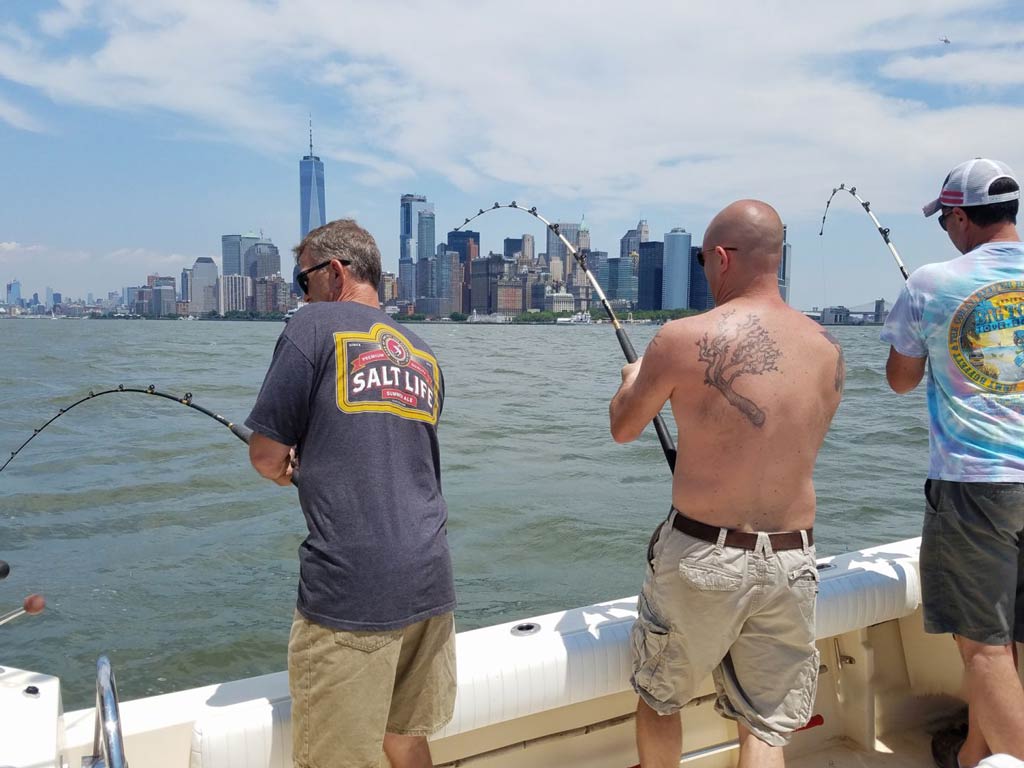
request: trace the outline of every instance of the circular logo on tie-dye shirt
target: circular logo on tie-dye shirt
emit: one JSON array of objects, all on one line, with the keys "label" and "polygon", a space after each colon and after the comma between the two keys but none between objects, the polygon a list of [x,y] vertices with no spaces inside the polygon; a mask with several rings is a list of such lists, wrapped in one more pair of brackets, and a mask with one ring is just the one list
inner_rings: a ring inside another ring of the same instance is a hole
[{"label": "circular logo on tie-dye shirt", "polygon": [[1024,280],[1010,280],[991,284],[975,292],[958,307],[950,324],[948,342],[951,356],[957,366],[969,379],[985,389],[994,392],[1024,392]]}]

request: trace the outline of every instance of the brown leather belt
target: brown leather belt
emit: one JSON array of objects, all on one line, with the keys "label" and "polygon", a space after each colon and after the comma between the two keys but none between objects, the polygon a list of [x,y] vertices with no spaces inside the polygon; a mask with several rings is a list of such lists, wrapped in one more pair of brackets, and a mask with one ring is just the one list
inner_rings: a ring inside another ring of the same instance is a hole
[{"label": "brown leather belt", "polygon": [[[677,510],[673,520],[673,527],[682,532],[699,539],[713,543],[717,543],[721,529],[684,516]],[[767,535],[774,551],[801,549],[804,545],[800,530],[791,532],[771,533]],[[758,534],[734,529],[727,529],[724,546],[746,549],[752,551],[756,549]],[[813,545],[813,529],[806,529],[807,546]]]}]

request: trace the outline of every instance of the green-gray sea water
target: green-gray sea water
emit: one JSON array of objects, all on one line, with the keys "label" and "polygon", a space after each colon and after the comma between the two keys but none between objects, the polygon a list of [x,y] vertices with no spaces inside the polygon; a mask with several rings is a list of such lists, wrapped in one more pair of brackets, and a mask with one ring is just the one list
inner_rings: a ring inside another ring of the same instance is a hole
[{"label": "green-gray sea water", "polygon": [[[165,400],[132,394],[101,397],[75,408],[42,433],[0,475],[0,558],[12,564],[12,575],[0,584],[0,614],[34,591],[46,595],[46,612],[0,627],[0,663],[61,676],[67,709],[91,705],[95,657],[108,652],[115,667],[122,700],[283,669],[296,586],[296,549],[305,531],[294,490],[264,482],[250,469],[245,448],[230,432],[197,412]],[[462,630],[635,594],[641,587],[646,539],[670,506],[670,476],[652,427],[634,444],[617,446],[608,435],[607,405],[618,384],[623,358],[610,326],[487,326],[432,324],[413,327],[432,346],[444,368],[448,394],[440,431],[444,484],[459,606],[456,621]],[[281,326],[276,323],[0,320],[0,454],[4,458],[48,418],[92,389],[150,385],[175,394],[193,393],[195,402],[241,422],[254,401]],[[923,388],[901,398],[888,391],[883,373],[887,347],[878,341],[878,328],[841,327],[833,330],[847,352],[846,394],[816,466],[819,556],[919,535],[927,454],[927,416]],[[634,325],[628,328],[637,350],[643,350],[657,328]]]}]

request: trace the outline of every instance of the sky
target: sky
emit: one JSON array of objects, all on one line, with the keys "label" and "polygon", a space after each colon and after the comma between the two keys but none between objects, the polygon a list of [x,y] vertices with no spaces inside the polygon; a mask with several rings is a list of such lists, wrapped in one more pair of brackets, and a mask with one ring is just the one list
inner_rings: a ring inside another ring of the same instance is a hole
[{"label": "sky", "polygon": [[[220,260],[220,235],[261,230],[281,248],[284,262],[299,238],[299,159],[308,152],[308,119],[312,115],[315,151],[325,163],[327,218],[354,217],[377,237],[386,270],[397,271],[400,195],[424,193],[435,206],[438,238],[482,207],[517,200],[555,221],[587,220],[595,249],[617,253],[620,236],[645,217],[654,239],[683,226],[699,241],[710,218],[732,200],[751,197],[772,203],[786,222],[794,253],[790,303],[799,308],[896,298],[903,278],[869,218],[847,194],[834,199],[823,238],[818,236],[825,200],[841,181],[867,198],[910,269],[957,255],[935,222],[920,214],[954,164],[985,155],[1024,170],[1024,5],[1014,0],[864,0],[844,4],[789,0],[706,2],[446,2],[324,2],[320,0],[0,0],[0,284],[19,278],[24,297],[51,287],[67,297],[102,296],[157,273],[177,276],[200,255]],[[520,211],[496,211],[475,221],[485,250],[501,251],[503,238],[532,233],[543,251],[544,228]]]}]

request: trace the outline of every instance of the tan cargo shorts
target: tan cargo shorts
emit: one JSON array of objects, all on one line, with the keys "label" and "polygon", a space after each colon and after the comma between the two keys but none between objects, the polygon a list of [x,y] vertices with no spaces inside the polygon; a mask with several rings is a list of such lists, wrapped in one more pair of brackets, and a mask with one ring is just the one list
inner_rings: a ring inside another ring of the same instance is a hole
[{"label": "tan cargo shorts", "polygon": [[454,614],[449,612],[391,632],[336,631],[308,620],[296,611],[290,635],[288,649],[289,686],[292,699],[293,761],[298,768],[377,768],[381,761],[384,733],[428,736],[444,727],[453,717],[456,687]]},{"label": "tan cargo shorts", "polygon": [[723,546],[698,539],[672,528],[671,517],[652,546],[650,567],[638,602],[638,619],[632,630],[633,686],[641,699],[662,716],[678,712],[696,693],[698,686],[712,673],[718,697],[716,708],[726,718],[741,721],[759,740],[774,746],[785,746],[792,732],[807,724],[815,700],[819,659],[815,644],[815,609],[818,581],[814,547],[773,552],[767,535],[759,536],[758,551]]}]

